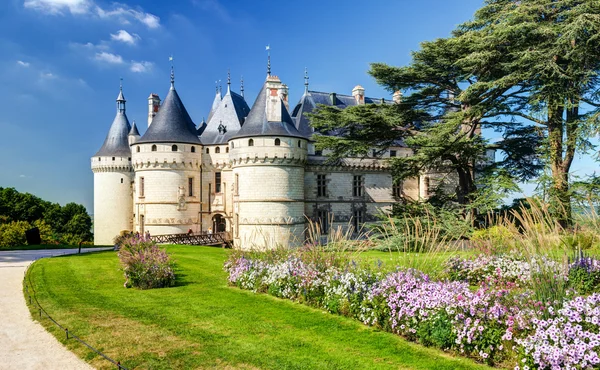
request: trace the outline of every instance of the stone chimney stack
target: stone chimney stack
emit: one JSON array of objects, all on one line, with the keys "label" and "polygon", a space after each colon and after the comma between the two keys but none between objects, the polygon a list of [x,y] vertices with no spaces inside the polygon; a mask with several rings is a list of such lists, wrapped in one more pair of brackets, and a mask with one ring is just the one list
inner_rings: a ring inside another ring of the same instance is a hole
[{"label": "stone chimney stack", "polygon": [[357,85],[353,88],[352,93],[352,95],[356,101],[357,105],[361,105],[365,104],[365,90],[361,85]]},{"label": "stone chimney stack", "polygon": [[403,96],[401,91],[397,90],[398,91],[395,91],[392,98],[394,103],[399,104],[402,100],[402,98]]},{"label": "stone chimney stack", "polygon": [[157,94],[151,93],[149,97],[148,98],[148,127],[150,126],[155,115],[157,114],[160,107],[161,100]]},{"label": "stone chimney stack", "polygon": [[278,76],[270,75],[267,77],[265,93],[267,94],[266,99],[266,109],[267,121],[272,122],[281,122],[282,118],[281,92],[282,88],[282,84]]},{"label": "stone chimney stack", "polygon": [[279,95],[281,99],[284,103],[287,109],[289,110],[288,94],[289,92],[288,86],[285,84],[281,84],[280,88],[279,89]]}]

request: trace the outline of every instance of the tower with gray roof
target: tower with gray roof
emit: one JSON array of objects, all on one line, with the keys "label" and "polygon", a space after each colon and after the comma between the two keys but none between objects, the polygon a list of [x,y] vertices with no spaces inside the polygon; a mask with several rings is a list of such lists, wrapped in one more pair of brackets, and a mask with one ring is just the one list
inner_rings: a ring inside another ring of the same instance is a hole
[{"label": "tower with gray roof", "polygon": [[117,112],[102,146],[91,159],[91,167],[94,174],[94,243],[98,245],[112,245],[113,239],[121,230],[132,230],[132,204],[131,200],[132,194],[133,168],[131,162],[131,154],[128,141],[128,137],[131,127],[126,114],[126,102],[121,86],[117,100]]},{"label": "tower with gray roof", "polygon": [[149,232],[154,235],[184,233],[197,224],[200,213],[200,184],[201,144],[196,127],[188,113],[175,88],[173,70],[170,89],[147,130],[131,147],[132,155],[132,162],[135,172],[135,182],[133,198],[134,230],[142,233]]},{"label": "tower with gray roof", "polygon": [[229,139],[230,159],[232,163],[234,180],[234,222],[236,226],[234,242],[234,246],[245,249],[257,248],[261,249],[292,245],[302,244],[304,240],[305,219],[304,214],[304,166],[307,155],[307,139],[296,128],[286,106],[287,98],[287,87],[282,84],[278,77],[269,74],[257,97],[249,114],[240,130]]}]

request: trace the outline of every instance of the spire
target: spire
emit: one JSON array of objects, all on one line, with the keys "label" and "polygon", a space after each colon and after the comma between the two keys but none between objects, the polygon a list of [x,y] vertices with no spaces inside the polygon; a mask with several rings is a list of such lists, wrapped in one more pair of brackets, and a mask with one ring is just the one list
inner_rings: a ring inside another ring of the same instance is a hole
[{"label": "spire", "polygon": [[121,77],[120,79],[120,89],[119,94],[116,100],[117,104],[117,112],[120,113],[125,113],[125,103],[126,101],[123,94],[122,83],[123,79]]},{"label": "spire", "polygon": [[240,88],[241,96],[244,97],[244,83],[243,76],[241,76],[241,81],[240,79],[241,84]]},{"label": "spire", "polygon": [[230,74],[230,70],[228,67],[227,78],[227,93],[230,93],[231,78]]},{"label": "spire", "polygon": [[171,80],[171,85],[170,89],[174,89],[174,80],[175,82],[174,71],[173,58],[172,54],[169,58],[169,60],[171,63],[171,74],[170,76]]},{"label": "spire", "polygon": [[216,80],[215,83],[216,94],[219,94],[219,86],[220,80]]},{"label": "spire", "polygon": [[267,75],[270,76],[271,76],[271,70],[270,53],[270,45],[267,45],[266,48],[268,55],[267,71]]},{"label": "spire", "polygon": [[308,94],[308,90],[309,82],[308,83],[309,78],[306,66],[305,69],[304,78],[305,82],[304,83],[305,87],[304,94]]}]

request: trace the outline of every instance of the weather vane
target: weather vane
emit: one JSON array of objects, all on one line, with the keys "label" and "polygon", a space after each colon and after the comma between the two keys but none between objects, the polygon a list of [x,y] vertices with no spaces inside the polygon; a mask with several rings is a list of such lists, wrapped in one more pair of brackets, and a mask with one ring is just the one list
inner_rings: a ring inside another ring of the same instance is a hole
[{"label": "weather vane", "polygon": [[268,76],[271,76],[271,70],[270,53],[270,45],[267,45],[266,48],[266,50],[268,54],[268,59],[267,72]]}]

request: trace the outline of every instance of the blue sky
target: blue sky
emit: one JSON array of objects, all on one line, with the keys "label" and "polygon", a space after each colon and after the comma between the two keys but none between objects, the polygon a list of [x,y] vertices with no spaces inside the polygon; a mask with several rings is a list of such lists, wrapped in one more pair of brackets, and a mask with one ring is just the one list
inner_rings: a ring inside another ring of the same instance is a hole
[{"label": "blue sky", "polygon": [[[153,92],[165,97],[169,86],[169,54],[174,56],[177,89],[193,120],[198,123],[207,115],[213,99],[217,79],[225,86],[228,67],[231,71],[233,91],[239,91],[239,80],[243,74],[246,99],[251,106],[266,74],[266,44],[271,45],[272,69],[290,88],[290,103],[295,104],[302,94],[304,68],[308,67],[311,89],[349,94],[353,86],[361,84],[371,97],[389,97],[389,93],[377,85],[366,73],[370,62],[385,62],[392,65],[403,65],[409,63],[411,50],[416,50],[421,41],[447,36],[456,25],[470,19],[483,0],[449,1],[445,0],[335,1],[287,1],[197,0],[117,2],[98,0],[4,0],[0,4],[0,96],[3,111],[0,117],[0,187],[13,187],[62,204],[72,201],[83,204],[93,212],[93,178],[89,159],[101,146],[115,113],[115,101],[122,76],[129,120],[136,120],[142,134],[146,128],[147,96]],[[577,164],[581,172],[592,172],[595,165],[585,161]]]}]

